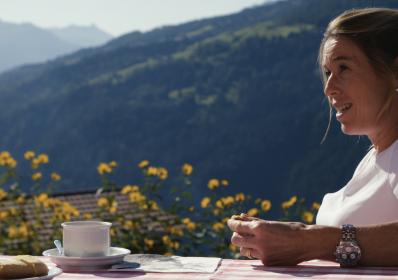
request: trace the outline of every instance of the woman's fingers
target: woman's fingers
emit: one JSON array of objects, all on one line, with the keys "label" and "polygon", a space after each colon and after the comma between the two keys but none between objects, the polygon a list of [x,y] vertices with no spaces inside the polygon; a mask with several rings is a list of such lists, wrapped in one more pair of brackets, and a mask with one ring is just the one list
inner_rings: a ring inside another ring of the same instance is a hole
[{"label": "woman's fingers", "polygon": [[235,232],[237,232],[241,234],[253,234],[252,231],[251,221],[245,221],[233,219],[229,219],[228,221],[228,225],[231,230]]},{"label": "woman's fingers", "polygon": [[256,249],[252,248],[245,247],[241,247],[240,250],[240,252],[241,256],[248,257],[246,258],[253,259],[260,259],[260,257],[259,253]]},{"label": "woman's fingers", "polygon": [[255,243],[254,236],[252,235],[243,235],[236,232],[234,232],[231,238],[231,242],[235,245],[241,247],[254,247]]}]

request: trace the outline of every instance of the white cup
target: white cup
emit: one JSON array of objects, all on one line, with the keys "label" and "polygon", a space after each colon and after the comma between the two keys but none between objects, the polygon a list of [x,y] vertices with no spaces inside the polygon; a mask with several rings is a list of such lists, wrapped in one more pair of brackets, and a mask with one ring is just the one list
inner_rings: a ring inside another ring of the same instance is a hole
[{"label": "white cup", "polygon": [[109,255],[110,243],[110,231],[111,223],[98,221],[75,221],[71,222],[66,222],[61,224],[63,228],[63,242],[64,254],[65,256],[82,257],[100,257]]}]

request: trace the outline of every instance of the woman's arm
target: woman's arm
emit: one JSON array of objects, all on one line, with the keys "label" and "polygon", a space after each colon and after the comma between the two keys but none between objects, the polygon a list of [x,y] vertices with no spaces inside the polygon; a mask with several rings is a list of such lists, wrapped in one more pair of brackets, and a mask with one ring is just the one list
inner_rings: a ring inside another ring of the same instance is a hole
[{"label": "woman's arm", "polygon": [[[260,259],[266,265],[295,265],[303,261],[314,259],[335,260],[334,252],[340,240],[341,232],[339,228],[335,227],[315,225],[305,225],[301,223],[293,222],[286,222],[266,221],[258,219],[246,219],[242,220],[230,219],[227,224],[234,232],[231,239],[232,243],[241,247],[241,255],[250,256]],[[362,266],[398,266],[398,222],[371,226],[357,227],[357,239],[362,251],[362,257],[359,263]]]}]

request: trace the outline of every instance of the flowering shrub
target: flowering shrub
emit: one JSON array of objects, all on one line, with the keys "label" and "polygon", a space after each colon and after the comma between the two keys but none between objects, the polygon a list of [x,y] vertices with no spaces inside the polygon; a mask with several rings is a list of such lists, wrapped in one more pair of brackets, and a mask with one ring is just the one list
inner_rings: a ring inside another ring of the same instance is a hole
[{"label": "flowering shrub", "polygon": [[[173,187],[168,186],[170,173],[166,167],[152,165],[148,160],[141,161],[137,167],[142,173],[143,181],[140,185],[133,183],[120,186],[112,180],[114,171],[118,166],[117,161],[102,162],[97,165],[97,171],[101,179],[101,186],[96,193],[96,209],[91,212],[82,212],[70,203],[52,196],[53,191],[62,178],[57,172],[44,172],[41,167],[49,164],[49,157],[45,154],[37,154],[33,151],[27,151],[23,157],[30,165],[33,172],[29,175],[33,195],[29,196],[20,189],[17,169],[18,163],[9,152],[3,150],[0,154],[0,234],[0,253],[13,254],[40,254],[43,250],[53,247],[52,240],[62,238],[60,224],[65,221],[98,219],[112,222],[111,234],[113,245],[131,249],[135,253],[154,253],[172,255],[239,257],[237,248],[230,244],[231,231],[225,225],[230,216],[244,212],[251,216],[266,218],[273,205],[270,200],[252,197],[242,192],[231,194],[228,190],[230,182],[224,178],[210,178],[207,183],[208,195],[198,199],[193,199],[191,178],[195,168],[187,162],[182,165],[173,183]],[[279,220],[300,220],[306,223],[312,223],[320,204],[315,202],[308,208],[304,199],[294,196],[280,204],[284,215]],[[40,234],[44,229],[48,235]],[[179,182],[178,186],[174,186],[175,182]]]}]

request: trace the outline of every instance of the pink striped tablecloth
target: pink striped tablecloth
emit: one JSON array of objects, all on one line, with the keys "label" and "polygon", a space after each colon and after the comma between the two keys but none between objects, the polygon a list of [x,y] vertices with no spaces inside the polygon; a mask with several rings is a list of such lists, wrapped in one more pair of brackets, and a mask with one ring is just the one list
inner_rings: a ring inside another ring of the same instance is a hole
[{"label": "pink striped tablecloth", "polygon": [[[100,270],[86,273],[63,273],[53,279],[58,280],[90,280],[99,279],[103,280],[120,279],[134,279],[138,280],[142,279],[151,280],[159,279],[170,280],[234,280],[273,279],[301,279],[305,277],[316,279],[351,279],[355,280],[362,279],[398,279],[398,267],[394,268],[366,268],[344,269],[340,268],[336,263],[323,261],[314,261],[306,262],[294,267],[265,267],[259,260],[239,260],[223,259],[217,271],[211,274],[197,273],[153,273],[131,272],[108,272],[104,270]],[[54,266],[49,259],[45,257],[40,257],[48,266]]]}]

